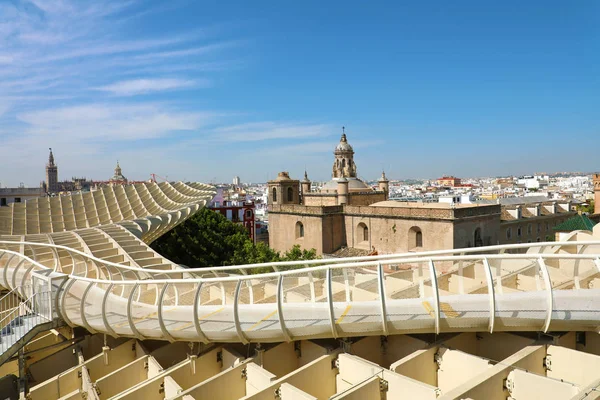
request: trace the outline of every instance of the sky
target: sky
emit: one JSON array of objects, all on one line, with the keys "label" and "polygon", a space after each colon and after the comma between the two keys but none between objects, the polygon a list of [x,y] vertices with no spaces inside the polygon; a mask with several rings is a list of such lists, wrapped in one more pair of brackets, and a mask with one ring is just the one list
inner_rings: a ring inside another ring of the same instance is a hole
[{"label": "sky", "polygon": [[61,180],[77,176],[108,180],[118,159],[127,178],[145,181],[152,173],[170,180],[229,182],[237,174],[243,182],[264,182],[283,170],[300,179],[306,169],[311,180],[330,180],[334,149],[345,125],[360,178],[376,179],[384,168],[389,179],[432,178],[450,174],[465,177],[518,175],[537,172],[600,171],[600,2],[596,1],[395,1],[292,1],[0,0],[0,186],[37,186],[43,178],[49,147],[53,148]]}]

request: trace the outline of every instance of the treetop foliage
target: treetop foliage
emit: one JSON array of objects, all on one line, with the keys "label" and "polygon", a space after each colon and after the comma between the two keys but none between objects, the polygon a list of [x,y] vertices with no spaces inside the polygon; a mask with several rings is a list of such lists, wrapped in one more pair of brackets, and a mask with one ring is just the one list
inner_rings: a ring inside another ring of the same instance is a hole
[{"label": "treetop foliage", "polygon": [[303,250],[297,245],[290,250],[282,254],[270,248],[262,242],[255,244],[251,241],[247,230],[241,225],[233,223],[219,213],[213,211],[207,208],[203,208],[187,220],[153,242],[150,246],[156,251],[173,262],[194,268],[201,267],[263,263],[281,261],[312,260],[317,258],[315,249]]}]

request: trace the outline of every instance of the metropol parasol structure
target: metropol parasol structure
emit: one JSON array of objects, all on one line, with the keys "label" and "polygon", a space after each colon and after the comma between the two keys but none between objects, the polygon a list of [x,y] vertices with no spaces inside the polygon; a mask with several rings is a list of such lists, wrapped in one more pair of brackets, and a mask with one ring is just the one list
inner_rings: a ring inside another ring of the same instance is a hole
[{"label": "metropol parasol structure", "polygon": [[[32,398],[141,398],[237,398],[260,399],[373,398],[528,398],[594,398],[600,379],[600,337],[600,230],[572,232],[564,241],[363,257],[206,268],[188,268],[175,264],[149,248],[149,244],[208,204],[216,192],[212,186],[198,183],[150,182],[102,187],[96,191],[36,199],[0,208],[0,285],[4,290],[0,304],[0,357],[3,375],[13,376],[13,381],[0,381],[0,389],[15,381],[21,396]],[[65,368],[55,371],[47,364],[53,361]]]}]

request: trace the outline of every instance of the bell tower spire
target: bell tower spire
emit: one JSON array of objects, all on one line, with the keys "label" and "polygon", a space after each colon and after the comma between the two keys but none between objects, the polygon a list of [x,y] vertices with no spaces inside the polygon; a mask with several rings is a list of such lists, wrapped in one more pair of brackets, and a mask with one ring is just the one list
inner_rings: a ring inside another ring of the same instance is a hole
[{"label": "bell tower spire", "polygon": [[49,193],[58,192],[58,168],[55,162],[54,156],[51,148],[49,148],[49,153],[48,162],[46,166],[46,191]]},{"label": "bell tower spire", "polygon": [[353,159],[354,153],[352,146],[348,142],[345,132],[345,128],[343,125],[341,139],[334,152],[334,161],[332,173],[332,178],[343,178],[341,177],[349,178],[357,176],[356,170],[356,166]]}]

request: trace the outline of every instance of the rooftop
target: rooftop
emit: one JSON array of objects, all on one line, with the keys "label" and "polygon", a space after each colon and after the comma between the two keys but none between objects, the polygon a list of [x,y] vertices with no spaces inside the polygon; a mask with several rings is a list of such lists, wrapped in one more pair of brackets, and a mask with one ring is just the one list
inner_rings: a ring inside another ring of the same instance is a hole
[{"label": "rooftop", "polygon": [[473,208],[487,206],[495,204],[496,203],[488,204],[467,204],[455,203],[455,204],[439,202],[406,202],[400,201],[388,200],[371,204],[371,206],[376,207],[387,207],[404,208],[447,209],[460,209]]},{"label": "rooftop", "polygon": [[583,230],[592,231],[596,223],[591,220],[585,215],[581,214],[578,214],[573,217],[567,220],[553,228],[555,231],[564,232],[570,232],[578,230]]}]

